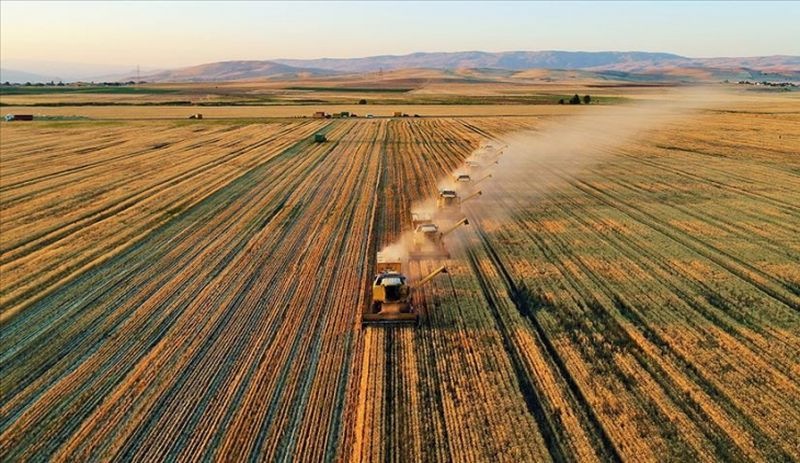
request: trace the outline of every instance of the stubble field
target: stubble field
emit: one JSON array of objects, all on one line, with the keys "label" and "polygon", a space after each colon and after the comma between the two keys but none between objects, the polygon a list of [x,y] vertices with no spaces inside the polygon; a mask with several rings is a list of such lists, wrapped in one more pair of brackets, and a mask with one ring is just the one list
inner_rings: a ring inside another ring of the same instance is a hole
[{"label": "stubble field", "polygon": [[[701,110],[629,133],[623,142],[582,150],[566,143],[567,155],[536,155],[537,137],[548,132],[569,133],[570,115],[403,118],[330,120],[45,122],[2,124],[1,239],[0,459],[7,460],[187,460],[518,461],[779,461],[800,459],[800,115],[791,109],[797,100],[768,99],[769,104]],[[444,262],[450,270],[415,295],[422,317],[418,328],[359,327],[378,251],[408,231],[414,204],[434,196],[443,179],[460,168],[471,153],[487,142],[510,147],[481,198],[463,205],[471,224],[448,237],[453,259],[414,262],[411,275],[417,278]],[[314,145],[312,134],[322,131],[330,142]]]}]

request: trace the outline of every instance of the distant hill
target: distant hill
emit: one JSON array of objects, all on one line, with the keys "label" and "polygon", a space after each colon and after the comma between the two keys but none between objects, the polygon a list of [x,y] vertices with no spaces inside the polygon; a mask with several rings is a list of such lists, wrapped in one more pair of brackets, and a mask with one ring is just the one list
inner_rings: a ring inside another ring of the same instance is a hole
[{"label": "distant hill", "polygon": [[634,52],[577,52],[555,51],[523,51],[492,53],[474,51],[449,53],[417,53],[406,55],[390,55],[348,59],[332,59],[328,58],[307,60],[280,59],[273,62],[299,67],[310,67],[342,72],[373,72],[381,70],[412,68],[454,69],[463,68],[488,68],[512,70],[543,69],[609,70],[631,72],[648,72],[676,68],[748,69],[765,72],[800,72],[800,56],[781,55],[761,57],[704,58],[690,58],[668,53]]},{"label": "distant hill", "polygon": [[329,58],[305,60],[287,59],[272,60],[275,62],[298,67],[309,67],[344,72],[373,72],[383,70],[414,68],[456,69],[461,68],[485,68],[519,70],[538,68],[547,69],[587,69],[596,67],[617,65],[627,63],[648,63],[669,61],[678,64],[689,64],[691,60],[674,54],[641,52],[573,52],[551,51],[523,51],[492,53],[476,51],[467,52],[437,53],[415,53],[407,55],[389,55],[360,58],[334,59]]},{"label": "distant hill", "polygon": [[308,77],[328,75],[333,73],[328,70],[321,70],[308,67],[301,68],[269,61],[224,61],[164,71],[140,77],[149,82],[190,82],[213,81],[225,81],[272,78],[279,79],[303,78]]},{"label": "distant hill", "polygon": [[592,71],[606,79],[638,80],[697,81],[735,79],[800,80],[800,56],[778,56],[734,58],[690,58],[668,53],[634,52],[576,52],[554,51],[522,51],[494,53],[471,51],[447,53],[415,53],[407,55],[388,55],[359,58],[285,59],[266,61],[233,61],[214,63],[167,71],[143,77],[149,81],[197,81],[267,79],[289,79],[295,77],[311,77],[341,74],[367,73],[408,69],[425,69],[449,71],[473,69],[484,75],[490,74],[492,69],[498,76],[505,71],[522,71],[531,69]]},{"label": "distant hill", "polygon": [[[55,81],[71,82],[80,81],[118,81],[137,73],[135,64],[129,66],[101,63],[97,64],[65,61],[45,61],[32,59],[6,58],[0,56],[0,66],[3,76],[2,80],[6,81],[23,83],[29,81],[33,83]],[[141,74],[151,74],[159,70],[146,66],[141,66]]]},{"label": "distant hill", "polygon": [[715,58],[693,59],[694,63],[707,67],[720,69],[741,68],[750,69],[765,72],[800,72],[800,56],[776,55],[771,56],[735,58]]},{"label": "distant hill", "polygon": [[[445,53],[416,53],[405,55],[387,55],[356,58],[288,59],[269,60],[227,61],[141,74],[141,80],[152,82],[189,82],[255,80],[260,79],[288,80],[406,70],[434,70],[449,73],[448,79],[460,78],[476,80],[485,79],[504,79],[517,72],[532,70],[551,70],[557,75],[562,71],[580,71],[604,80],[686,82],[736,80],[800,81],[800,56],[782,55],[755,57],[690,58],[668,53],[636,52],[611,52],[519,51],[493,53],[476,51]],[[43,72],[31,73],[2,69],[3,81],[22,82],[39,82],[59,79],[47,77]],[[131,80],[136,78],[128,73],[90,80]]]},{"label": "distant hill", "polygon": [[9,82],[20,83],[31,82],[33,83],[53,81],[57,82],[62,79],[58,77],[45,75],[29,72],[5,68],[0,68],[0,82]]}]

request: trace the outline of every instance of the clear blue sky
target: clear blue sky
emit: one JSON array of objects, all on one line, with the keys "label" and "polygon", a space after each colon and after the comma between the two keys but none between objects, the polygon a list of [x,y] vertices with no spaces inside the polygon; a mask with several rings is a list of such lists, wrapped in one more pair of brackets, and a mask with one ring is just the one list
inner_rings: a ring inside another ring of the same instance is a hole
[{"label": "clear blue sky", "polygon": [[364,2],[319,2],[295,3],[261,2],[16,2],[3,0],[0,4],[0,56],[4,61],[17,59],[101,63],[108,65],[174,67],[222,60],[243,59],[353,57],[381,54],[403,54],[417,51],[600,50],[634,50],[671,52],[693,57],[787,54],[800,55],[800,2],[459,2],[422,3]]}]

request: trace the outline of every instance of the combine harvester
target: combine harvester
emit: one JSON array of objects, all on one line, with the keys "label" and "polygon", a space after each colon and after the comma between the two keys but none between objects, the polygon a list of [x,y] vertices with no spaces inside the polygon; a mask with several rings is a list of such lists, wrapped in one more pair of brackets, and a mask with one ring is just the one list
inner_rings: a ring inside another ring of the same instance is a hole
[{"label": "combine harvester", "polygon": [[474,191],[478,184],[492,177],[491,173],[484,176],[477,180],[475,180],[468,174],[462,173],[454,176],[454,180],[457,186],[457,188],[465,192],[470,192]]},{"label": "combine harvester", "polygon": [[442,189],[439,193],[436,203],[437,212],[437,216],[445,218],[456,218],[462,216],[461,209],[461,204],[482,194],[482,192],[478,191],[467,196],[462,199],[458,195],[456,191],[451,189]]},{"label": "combine harvester", "polygon": [[462,174],[458,174],[454,175],[454,179],[457,184],[464,184],[464,183],[468,184],[472,182],[472,179],[470,175],[465,173],[460,173]]},{"label": "combine harvester", "polygon": [[487,144],[480,147],[478,151],[479,155],[487,155],[497,157],[503,154],[503,150],[509,146],[507,145],[502,146],[498,149],[491,144]]},{"label": "combine harvester", "polygon": [[495,165],[499,164],[499,157],[504,154],[504,149],[508,146],[506,145],[498,150],[491,145],[487,145],[482,147],[466,160],[465,163],[468,169],[473,172],[481,172]]},{"label": "combine harvester", "polygon": [[482,151],[476,151],[463,162],[467,171],[477,175],[499,164],[499,158],[502,153],[494,153],[490,154]]},{"label": "combine harvester", "polygon": [[408,279],[402,272],[402,262],[398,259],[388,258],[379,253],[377,257],[376,269],[377,273],[372,285],[372,301],[368,310],[362,314],[362,326],[369,325],[412,325],[417,323],[418,315],[412,304],[412,291],[422,286],[441,273],[447,273],[447,269],[444,265],[438,268],[422,279],[413,286],[409,285]]},{"label": "combine harvester", "polygon": [[[444,237],[451,233],[462,225],[469,225],[468,218],[463,218],[442,233],[438,225],[430,221],[416,225],[413,235],[413,242],[412,249],[409,253],[410,260],[445,258],[443,259],[449,259],[450,255],[445,246]],[[412,223],[416,222],[412,217]]]},{"label": "combine harvester", "polygon": [[477,174],[485,171],[499,164],[499,155],[476,154],[465,160],[465,166],[469,171]]},{"label": "combine harvester", "polygon": [[492,161],[483,160],[479,158],[472,158],[465,161],[465,166],[467,171],[474,174],[479,174],[499,163],[500,162],[496,159]]}]

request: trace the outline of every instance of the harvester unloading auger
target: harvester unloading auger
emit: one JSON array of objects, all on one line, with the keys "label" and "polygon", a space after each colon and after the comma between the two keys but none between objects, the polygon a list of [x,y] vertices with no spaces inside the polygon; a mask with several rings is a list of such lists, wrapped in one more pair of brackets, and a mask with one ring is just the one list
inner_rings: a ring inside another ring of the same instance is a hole
[{"label": "harvester unloading auger", "polygon": [[440,231],[440,228],[433,222],[424,223],[417,225],[414,231],[412,249],[409,253],[409,259],[441,258],[450,259],[450,254],[446,248],[443,238],[454,231],[462,225],[469,225],[468,218],[463,218],[444,231]]},{"label": "harvester unloading auger", "polygon": [[492,178],[492,174],[488,174],[483,177],[471,183],[471,186],[476,186],[480,183],[490,178]]},{"label": "harvester unloading auger", "polygon": [[393,325],[416,324],[419,316],[412,304],[412,291],[422,286],[441,273],[447,273],[447,267],[441,266],[413,285],[408,284],[408,279],[402,272],[402,264],[400,260],[386,258],[379,253],[376,265],[377,274],[372,285],[372,300],[368,310],[362,314],[362,325]]}]

